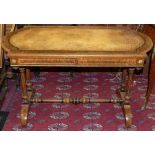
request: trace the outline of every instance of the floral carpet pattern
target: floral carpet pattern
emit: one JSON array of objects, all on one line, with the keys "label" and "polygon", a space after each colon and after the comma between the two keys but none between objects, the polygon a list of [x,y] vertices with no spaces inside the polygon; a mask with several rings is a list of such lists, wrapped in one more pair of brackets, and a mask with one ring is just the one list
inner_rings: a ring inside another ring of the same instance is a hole
[{"label": "floral carpet pattern", "polygon": [[[124,115],[121,106],[118,104],[96,103],[92,104],[80,104],[76,105],[70,104],[51,104],[47,103],[39,104],[37,103],[31,106],[28,119],[28,126],[21,129],[19,116],[20,110],[20,106],[22,102],[21,97],[21,90],[16,91],[13,85],[13,81],[10,82],[9,91],[3,107],[4,110],[10,111],[10,113],[3,129],[5,131],[48,131],[122,131],[126,130],[133,131],[150,131],[155,130],[155,95],[154,91],[150,98],[150,100],[146,110],[142,111],[141,107],[144,101],[144,97],[146,90],[147,77],[140,75],[134,75],[134,79],[133,84],[131,98],[131,107],[132,111],[133,123],[132,127],[127,129],[125,126]],[[113,98],[117,97],[116,91],[119,87],[120,83],[120,73],[94,72],[73,72],[75,73],[67,72],[41,72],[40,77],[36,79],[33,77],[32,81],[34,87],[37,91],[36,95],[44,97],[53,98],[73,97],[100,98]]]}]

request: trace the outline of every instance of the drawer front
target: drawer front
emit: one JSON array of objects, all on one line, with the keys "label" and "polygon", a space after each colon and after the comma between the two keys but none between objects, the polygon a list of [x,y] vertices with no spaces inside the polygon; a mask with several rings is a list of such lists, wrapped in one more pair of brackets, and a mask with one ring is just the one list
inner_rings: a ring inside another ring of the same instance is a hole
[{"label": "drawer front", "polygon": [[16,65],[19,66],[17,65],[22,66],[28,66],[26,65],[31,66],[57,66],[70,65],[68,66],[73,65],[77,65],[77,59],[73,58],[22,58],[14,59],[15,58],[11,59],[11,65],[16,66]]},{"label": "drawer front", "polygon": [[137,57],[139,58],[128,57],[124,58],[118,57],[90,57],[84,56],[86,57],[80,57],[74,58],[76,57],[70,58],[49,58],[38,58],[31,57],[33,58],[27,57],[29,58],[25,57],[11,58],[11,65],[14,66],[63,66],[76,66],[93,67],[143,67],[145,59],[143,58]]}]

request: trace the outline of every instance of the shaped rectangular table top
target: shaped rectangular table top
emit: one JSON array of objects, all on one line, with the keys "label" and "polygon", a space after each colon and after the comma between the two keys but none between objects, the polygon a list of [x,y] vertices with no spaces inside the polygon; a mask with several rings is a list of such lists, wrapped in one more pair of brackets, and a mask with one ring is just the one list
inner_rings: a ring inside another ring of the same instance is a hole
[{"label": "shaped rectangular table top", "polygon": [[131,66],[143,66],[147,53],[152,48],[153,44],[150,38],[144,34],[131,30],[122,28],[108,27],[96,27],[92,26],[88,27],[76,26],[51,26],[46,27],[41,26],[39,27],[29,27],[18,30],[6,36],[3,41],[3,47],[8,53],[10,57],[12,66],[90,66],[115,67],[124,66],[122,67]]}]

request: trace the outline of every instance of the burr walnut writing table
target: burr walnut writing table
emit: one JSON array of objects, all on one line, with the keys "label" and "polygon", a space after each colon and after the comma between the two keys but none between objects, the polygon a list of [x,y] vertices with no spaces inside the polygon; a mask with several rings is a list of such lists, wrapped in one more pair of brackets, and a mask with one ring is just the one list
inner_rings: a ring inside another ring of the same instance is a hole
[{"label": "burr walnut writing table", "polygon": [[[23,102],[21,106],[21,126],[27,126],[27,121],[29,109],[31,104],[36,103],[46,102],[53,103],[60,103],[65,104],[72,103],[76,104],[81,103],[85,104],[88,103],[94,103],[98,102],[103,103],[120,103],[123,109],[126,122],[126,127],[130,127],[132,123],[132,117],[130,105],[130,95],[132,83],[132,77],[135,68],[140,67],[144,67],[145,60],[147,56],[147,52],[151,50],[153,44],[150,38],[146,35],[132,30],[113,27],[97,27],[93,26],[88,27],[76,26],[52,26],[48,27],[29,27],[25,28],[15,31],[4,37],[3,42],[3,47],[8,53],[10,60],[11,65],[19,67],[21,72],[21,78],[22,92]],[[35,66],[42,67],[112,67],[122,67],[122,80],[120,88],[118,91],[119,97],[115,99],[98,99],[76,98],[50,99],[35,98],[35,91],[32,87],[32,84],[30,78],[30,68]]]}]

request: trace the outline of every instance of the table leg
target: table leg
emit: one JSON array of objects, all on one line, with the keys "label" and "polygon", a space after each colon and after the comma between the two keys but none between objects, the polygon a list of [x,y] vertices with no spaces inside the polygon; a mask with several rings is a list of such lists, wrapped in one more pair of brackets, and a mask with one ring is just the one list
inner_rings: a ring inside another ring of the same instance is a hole
[{"label": "table leg", "polygon": [[21,76],[21,80],[22,94],[22,98],[26,99],[27,95],[26,88],[26,83],[25,72],[25,68],[20,68]]},{"label": "table leg", "polygon": [[126,69],[123,68],[122,74],[121,87],[122,88],[119,90],[124,92],[126,88],[125,89],[126,83],[127,69],[125,68]]},{"label": "table leg", "polygon": [[132,123],[132,117],[131,108],[130,104],[124,104],[123,106],[124,116],[125,114],[126,127],[129,128],[131,127]]},{"label": "table leg", "polygon": [[150,70],[148,75],[148,79],[147,90],[145,100],[143,106],[142,104],[142,109],[143,111],[146,107],[148,103],[150,96],[152,92],[155,80],[155,56],[154,56],[151,62]]},{"label": "table leg", "polygon": [[133,83],[133,74],[135,70],[134,68],[130,68],[128,71],[128,79],[127,88],[128,96],[131,92],[131,90]]},{"label": "table leg", "polygon": [[123,101],[122,106],[125,118],[126,123],[126,127],[128,128],[131,127],[132,123],[132,116],[130,102],[130,100],[131,96],[130,98],[132,84],[133,80],[133,76],[134,70],[135,69],[131,68],[127,71],[129,72],[128,76],[128,80],[127,85],[126,93],[121,93],[124,94],[122,98],[124,98],[124,103]]},{"label": "table leg", "polygon": [[31,74],[30,69],[26,69],[26,80],[27,90],[32,90],[31,76]]},{"label": "table leg", "polygon": [[22,127],[26,127],[27,125],[28,118],[29,110],[30,107],[29,104],[22,104],[21,107],[21,115],[20,113],[21,125]]},{"label": "table leg", "polygon": [[21,122],[21,126],[24,127],[27,125],[27,122],[29,110],[29,105],[30,107],[28,100],[27,90],[26,79],[26,73],[25,68],[20,68],[21,76],[21,80],[22,92],[23,104],[21,106],[21,111],[20,116]]}]

